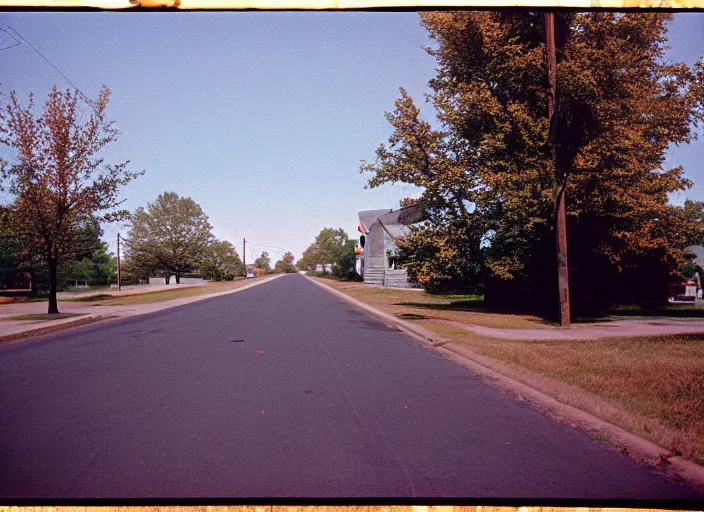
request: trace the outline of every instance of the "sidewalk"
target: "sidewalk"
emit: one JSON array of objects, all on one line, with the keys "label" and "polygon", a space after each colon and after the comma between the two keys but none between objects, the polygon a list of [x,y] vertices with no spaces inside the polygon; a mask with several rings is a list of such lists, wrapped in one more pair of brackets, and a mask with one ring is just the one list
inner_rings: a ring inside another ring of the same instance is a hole
[{"label": "sidewalk", "polygon": [[208,284],[204,283],[173,284],[167,285],[163,284],[159,285],[146,284],[142,285],[135,285],[123,286],[119,292],[116,286],[109,288],[90,288],[75,292],[60,292],[56,294],[59,301],[65,301],[75,298],[92,296],[93,295],[108,294],[117,297],[155,292],[194,287],[200,287]]},{"label": "sidewalk", "polygon": [[[215,297],[239,292],[281,277],[283,273],[277,275],[258,278],[246,282],[242,280],[242,286],[224,291],[165,301],[145,304],[119,305],[103,305],[87,302],[79,302],[63,301],[59,303],[59,312],[82,316],[50,320],[4,320],[4,319],[21,315],[44,314],[47,310],[47,302],[34,302],[0,305],[0,344],[14,341],[28,337],[47,333],[110,318],[122,318],[147,314]],[[164,289],[173,290],[174,286],[163,286]],[[181,285],[181,287],[189,287],[194,285]],[[132,293],[132,295],[140,294],[145,292]],[[163,288],[159,285],[154,288]],[[162,291],[158,289],[152,291]]]},{"label": "sidewalk", "polygon": [[532,329],[501,329],[481,326],[452,321],[445,321],[451,324],[483,336],[511,340],[588,340],[615,337],[635,337],[669,335],[678,334],[704,333],[704,320],[690,320],[656,319],[651,320],[620,320],[602,323],[583,325],[578,325],[568,328],[548,326]]}]

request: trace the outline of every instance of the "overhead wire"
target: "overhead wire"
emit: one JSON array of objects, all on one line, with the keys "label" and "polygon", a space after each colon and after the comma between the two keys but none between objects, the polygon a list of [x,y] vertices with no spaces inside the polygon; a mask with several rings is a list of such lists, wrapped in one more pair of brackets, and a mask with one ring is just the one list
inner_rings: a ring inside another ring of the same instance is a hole
[{"label": "overhead wire", "polygon": [[[89,98],[75,85],[71,79],[70,79],[55,65],[35,47],[17,31],[17,30],[10,26],[8,26],[8,30],[0,29],[1,30],[17,41],[8,31],[11,30],[25,43],[36,53],[53,68],[71,85],[82,98],[90,104],[91,102]],[[13,47],[18,45],[16,44],[7,48]],[[20,44],[19,40],[17,44]]]},{"label": "overhead wire", "polygon": [[6,47],[0,48],[0,52],[2,50],[4,50],[17,46],[21,44],[22,43],[13,36],[7,30],[3,29],[0,28],[0,31],[4,32],[15,41],[16,41],[16,43],[12,45]]},{"label": "overhead wire", "polygon": [[274,251],[275,252],[279,252],[281,253],[286,252],[285,250],[280,248],[268,245],[260,244],[246,240],[246,244],[250,245],[254,245],[260,247],[270,249]]}]

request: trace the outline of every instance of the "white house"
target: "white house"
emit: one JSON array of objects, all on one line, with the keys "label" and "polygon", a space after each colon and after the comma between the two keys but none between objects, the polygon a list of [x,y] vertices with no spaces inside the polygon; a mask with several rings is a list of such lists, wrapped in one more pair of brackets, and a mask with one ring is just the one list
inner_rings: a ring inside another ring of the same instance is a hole
[{"label": "white house", "polygon": [[357,230],[362,234],[360,238],[362,249],[358,255],[357,270],[363,277],[365,283],[390,287],[415,287],[412,283],[408,282],[406,268],[398,268],[397,256],[398,248],[396,241],[410,233],[410,226],[422,220],[423,214],[422,208],[417,205],[411,205],[397,210],[387,209],[370,210],[358,212],[359,225]]}]

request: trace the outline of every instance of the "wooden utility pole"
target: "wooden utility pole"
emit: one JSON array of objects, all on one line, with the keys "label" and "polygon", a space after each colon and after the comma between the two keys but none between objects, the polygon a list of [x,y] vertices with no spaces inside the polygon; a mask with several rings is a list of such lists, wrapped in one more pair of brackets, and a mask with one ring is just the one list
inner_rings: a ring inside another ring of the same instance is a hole
[{"label": "wooden utility pole", "polygon": [[246,238],[243,237],[243,254],[242,256],[243,264],[245,272],[245,280],[247,277],[247,273],[248,275],[246,264]]},{"label": "wooden utility pole", "polygon": [[[564,169],[562,169],[558,158],[554,154],[555,178],[555,186],[556,234],[558,285],[560,316],[560,326],[567,327],[571,324],[570,315],[569,280],[567,252],[566,219],[565,208],[565,195],[566,191]],[[557,120],[555,116],[556,102],[556,59],[555,36],[555,12],[544,11],[547,65],[549,83],[548,100],[548,108],[551,138],[550,143],[554,144],[555,124]]]},{"label": "wooden utility pole", "polygon": [[117,236],[117,288],[119,292],[121,289],[121,271],[120,248],[120,233],[118,233]]}]

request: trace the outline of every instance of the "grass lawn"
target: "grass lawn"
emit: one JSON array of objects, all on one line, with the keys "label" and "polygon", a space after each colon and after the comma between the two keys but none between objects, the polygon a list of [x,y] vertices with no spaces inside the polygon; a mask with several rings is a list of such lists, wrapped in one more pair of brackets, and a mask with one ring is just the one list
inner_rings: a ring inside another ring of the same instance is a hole
[{"label": "grass lawn", "polygon": [[93,302],[103,300],[112,299],[114,295],[108,294],[104,294],[100,294],[92,295],[73,298],[69,299],[65,299],[65,301],[76,302]]},{"label": "grass lawn", "polygon": [[0,319],[0,321],[40,321],[55,320],[72,317],[83,316],[83,314],[60,313],[56,314],[33,314],[19,315],[12,317],[7,317]]},{"label": "grass lawn", "polygon": [[498,314],[487,311],[484,307],[482,297],[474,295],[433,295],[417,289],[388,289],[366,285],[362,283],[333,281],[327,279],[322,282],[369,304],[400,317],[411,314],[417,317],[432,319],[450,320],[493,328],[540,328],[546,323],[543,319],[530,315]]},{"label": "grass lawn", "polygon": [[666,318],[689,319],[704,319],[704,308],[701,302],[695,305],[679,304],[668,304],[654,309],[646,310],[637,306],[624,306],[618,307],[610,311],[610,315],[624,319],[645,318]]},{"label": "grass lawn", "polygon": [[[94,305],[122,305],[145,304],[160,302],[207,294],[217,293],[240,288],[246,284],[250,284],[254,280],[237,280],[235,281],[213,282],[203,286],[197,286],[137,294],[120,296],[104,296],[100,299],[93,300]],[[87,300],[91,297],[86,297],[82,300]]]},{"label": "grass lawn", "polygon": [[473,297],[438,297],[415,291],[390,290],[326,281],[330,285],[369,304],[418,324],[445,338],[465,344],[474,352],[495,362],[492,368],[558,399],[592,414],[699,463],[704,465],[704,334],[611,338],[595,340],[508,340],[484,337],[443,321],[448,320],[497,328],[541,328],[541,320],[532,316],[489,313]]}]

